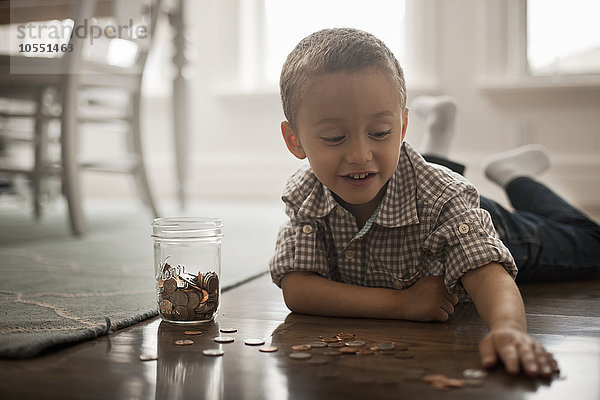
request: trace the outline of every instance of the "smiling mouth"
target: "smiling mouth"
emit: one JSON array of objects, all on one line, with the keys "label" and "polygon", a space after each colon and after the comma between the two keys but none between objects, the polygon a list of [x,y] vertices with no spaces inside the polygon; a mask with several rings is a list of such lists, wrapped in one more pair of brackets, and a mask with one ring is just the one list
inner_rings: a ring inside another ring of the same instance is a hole
[{"label": "smiling mouth", "polygon": [[355,180],[363,180],[375,174],[373,173],[362,173],[360,174],[353,174],[345,175],[345,177]]}]

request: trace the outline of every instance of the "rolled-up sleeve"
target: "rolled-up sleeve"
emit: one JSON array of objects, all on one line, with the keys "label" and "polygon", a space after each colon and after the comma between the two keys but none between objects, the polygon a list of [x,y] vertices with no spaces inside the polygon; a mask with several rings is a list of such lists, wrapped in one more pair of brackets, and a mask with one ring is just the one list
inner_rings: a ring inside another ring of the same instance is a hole
[{"label": "rolled-up sleeve", "polygon": [[281,287],[281,281],[284,275],[290,272],[297,271],[313,272],[329,279],[327,259],[321,235],[323,234],[322,230],[317,222],[296,222],[290,221],[281,228],[278,235],[276,246],[275,253],[270,262],[270,271],[272,280],[277,286]]},{"label": "rolled-up sleeve", "polygon": [[517,273],[517,269],[511,253],[498,237],[489,214],[486,210],[479,208],[479,199],[477,191],[472,187],[450,199],[443,207],[436,228],[425,241],[425,249],[443,264],[445,268],[444,282],[448,290],[461,297],[466,297],[466,293],[459,279],[468,271],[495,262],[500,263],[514,279]]}]

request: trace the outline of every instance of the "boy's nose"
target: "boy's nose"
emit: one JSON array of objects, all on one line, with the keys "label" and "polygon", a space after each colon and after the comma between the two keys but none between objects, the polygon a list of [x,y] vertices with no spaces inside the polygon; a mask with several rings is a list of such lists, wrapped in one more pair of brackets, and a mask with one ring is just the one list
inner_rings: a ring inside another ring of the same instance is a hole
[{"label": "boy's nose", "polygon": [[365,163],[371,160],[372,156],[372,151],[366,140],[358,139],[351,144],[350,145],[346,152],[345,161],[350,164],[356,164],[360,165]]}]

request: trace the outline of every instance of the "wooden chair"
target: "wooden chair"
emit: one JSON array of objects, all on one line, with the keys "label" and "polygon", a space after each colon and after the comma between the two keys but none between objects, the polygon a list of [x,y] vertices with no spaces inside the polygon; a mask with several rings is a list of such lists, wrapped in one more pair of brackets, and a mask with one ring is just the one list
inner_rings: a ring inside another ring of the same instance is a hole
[{"label": "wooden chair", "polygon": [[[159,216],[148,181],[142,149],[140,117],[141,91],[143,73],[157,21],[161,4],[160,0],[126,2],[131,12],[131,5],[135,3],[144,8],[135,14],[146,28],[149,38],[139,37],[129,38],[127,42],[135,45],[136,53],[131,65],[120,65],[97,55],[90,59],[90,50],[97,50],[89,42],[89,38],[81,38],[73,34],[68,42],[73,51],[67,52],[60,58],[49,58],[18,56],[0,56],[0,98],[30,100],[36,104],[34,113],[8,113],[0,114],[4,118],[30,118],[34,120],[32,140],[35,155],[32,169],[0,165],[0,172],[27,175],[31,180],[35,213],[38,217],[41,212],[41,184],[48,175],[57,175],[61,177],[63,193],[68,205],[71,228],[74,235],[81,235],[86,231],[86,227],[80,192],[79,173],[82,169],[107,172],[128,173],[133,175],[143,202],[147,205],[154,217]],[[117,160],[81,160],[79,156],[78,139],[82,124],[104,124],[110,122],[125,123],[128,144],[127,155]],[[74,27],[80,26],[97,15],[98,0],[74,0]],[[56,118],[60,119],[60,159],[57,163],[47,158],[48,137],[47,128],[49,121]],[[118,90],[124,94],[128,105],[121,113],[106,112],[112,103],[104,95],[110,90]],[[55,90],[60,111],[58,115],[47,112],[43,102],[49,90]],[[90,114],[92,108],[101,111]],[[113,0],[117,7],[119,0]],[[107,0],[99,0],[106,5]]]}]

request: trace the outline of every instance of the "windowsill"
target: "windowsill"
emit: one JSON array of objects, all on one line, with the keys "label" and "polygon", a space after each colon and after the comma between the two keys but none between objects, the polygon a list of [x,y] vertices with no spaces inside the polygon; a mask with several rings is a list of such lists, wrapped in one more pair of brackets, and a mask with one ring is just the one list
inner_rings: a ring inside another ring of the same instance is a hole
[{"label": "windowsill", "polygon": [[484,78],[479,80],[477,85],[482,92],[489,94],[546,94],[569,93],[594,92],[600,92],[600,76],[572,76],[564,77],[526,77],[510,79],[511,78]]}]

